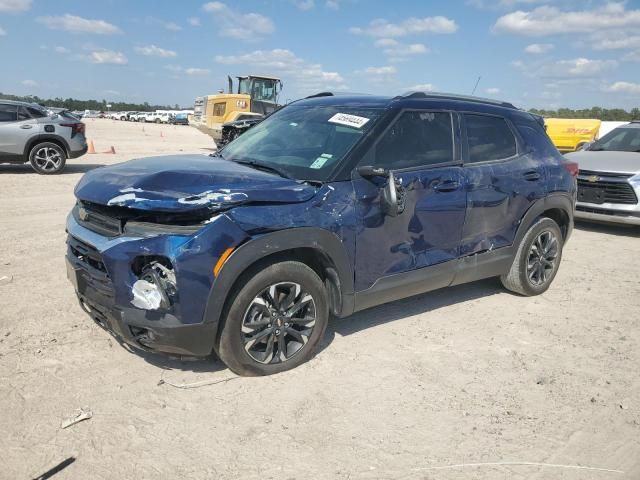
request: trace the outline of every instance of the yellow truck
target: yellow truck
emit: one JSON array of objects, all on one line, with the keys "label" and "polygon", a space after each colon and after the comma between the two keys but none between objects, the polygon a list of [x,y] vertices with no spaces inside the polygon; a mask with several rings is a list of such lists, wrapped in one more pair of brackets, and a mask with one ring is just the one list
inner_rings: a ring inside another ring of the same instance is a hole
[{"label": "yellow truck", "polygon": [[222,125],[229,122],[258,118],[273,112],[278,106],[278,96],[282,88],[282,83],[279,78],[267,76],[237,76],[238,87],[234,93],[233,80],[228,76],[229,88],[227,94],[222,90],[217,94],[209,95],[196,98],[194,106],[193,124],[213,137],[215,141],[220,141],[222,134]]},{"label": "yellow truck", "polygon": [[565,153],[575,151],[579,149],[586,143],[592,142],[597,139],[601,125],[601,120],[593,119],[575,119],[553,118],[545,118],[545,125],[547,133],[554,144],[560,152]]}]

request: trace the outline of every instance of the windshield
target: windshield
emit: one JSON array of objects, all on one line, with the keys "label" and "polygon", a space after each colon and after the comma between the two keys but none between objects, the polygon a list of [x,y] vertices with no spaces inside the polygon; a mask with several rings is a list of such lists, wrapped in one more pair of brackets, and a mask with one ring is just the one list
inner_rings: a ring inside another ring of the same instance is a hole
[{"label": "windshield", "polygon": [[620,127],[615,129],[590,146],[589,150],[596,151],[615,151],[636,152],[640,152],[640,128],[636,127]]},{"label": "windshield", "polygon": [[252,161],[268,166],[274,167],[291,177],[301,180],[326,181],[333,169],[372,126],[382,113],[381,109],[356,108],[336,106],[306,106],[290,105],[276,112],[260,123],[250,129],[223,149],[221,155],[224,159],[243,162]]}]

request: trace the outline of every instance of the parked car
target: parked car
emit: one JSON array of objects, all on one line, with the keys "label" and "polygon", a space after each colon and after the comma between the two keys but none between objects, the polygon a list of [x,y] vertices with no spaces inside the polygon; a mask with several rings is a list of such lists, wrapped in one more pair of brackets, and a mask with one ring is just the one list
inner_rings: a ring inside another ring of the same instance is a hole
[{"label": "parked car", "polygon": [[640,205],[638,200],[640,196],[640,122],[633,122],[617,128],[579,152],[567,154],[568,159],[579,162],[580,167],[578,182],[578,194],[575,217],[581,219],[601,222],[640,225]]},{"label": "parked car", "polygon": [[4,100],[0,100],[0,163],[29,163],[36,172],[42,174],[53,174],[61,172],[64,168],[68,158],[78,158],[87,152],[87,144],[85,136],[85,125],[68,112],[50,114],[46,109],[34,104]]},{"label": "parked car", "polygon": [[322,337],[330,315],[342,317],[373,306],[444,287],[499,275],[505,288],[526,296],[542,294],[549,288],[560,266],[563,248],[573,229],[577,165],[564,159],[546,136],[541,118],[502,102],[418,92],[396,97],[319,95],[291,103],[265,119],[213,156],[185,155],[140,159],[87,172],[75,189],[77,204],[68,218],[68,275],[84,308],[96,321],[136,348],[188,355],[207,355],[213,350],[235,372],[244,375],[266,375],[286,370],[309,360]]},{"label": "parked car", "polygon": [[170,123],[177,125],[189,125],[188,117],[188,113],[177,113],[173,115],[172,114],[170,121]]}]

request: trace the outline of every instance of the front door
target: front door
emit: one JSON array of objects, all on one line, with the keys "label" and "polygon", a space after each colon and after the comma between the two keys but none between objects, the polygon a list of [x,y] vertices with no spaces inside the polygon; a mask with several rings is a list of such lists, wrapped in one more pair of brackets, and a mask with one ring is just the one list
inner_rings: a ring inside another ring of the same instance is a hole
[{"label": "front door", "polygon": [[371,165],[393,171],[404,194],[405,207],[404,212],[395,217],[386,215],[381,204],[381,190],[386,182],[385,178],[367,180],[354,173],[353,183],[359,210],[360,224],[356,240],[356,256],[355,281],[356,291],[362,291],[370,288],[380,279],[437,265],[457,258],[459,254],[459,244],[465,216],[466,196],[462,186],[463,177],[457,138],[457,122],[450,112],[414,110],[402,111],[364,158],[360,165]]},{"label": "front door", "polygon": [[6,104],[0,103],[0,159],[7,161],[13,161],[22,159],[27,143],[31,138],[39,133],[39,123],[29,115],[24,107],[13,104]]}]

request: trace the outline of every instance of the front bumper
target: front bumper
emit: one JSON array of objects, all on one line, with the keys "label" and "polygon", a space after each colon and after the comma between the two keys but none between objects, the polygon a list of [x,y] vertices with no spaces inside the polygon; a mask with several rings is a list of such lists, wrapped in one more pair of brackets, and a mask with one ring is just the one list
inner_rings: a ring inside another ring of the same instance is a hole
[{"label": "front bumper", "polygon": [[[105,237],[81,225],[71,214],[67,220],[67,276],[73,285],[83,309],[100,325],[124,342],[138,349],[193,356],[205,356],[211,353],[218,325],[204,321],[204,311],[213,281],[212,265],[217,261],[218,251],[222,251],[230,245],[220,244],[220,229],[232,235],[223,238],[227,241],[241,237],[232,229],[236,226],[224,216],[192,235],[159,235],[146,238],[127,236]],[[132,304],[132,285],[139,279],[131,267],[141,255],[154,255],[169,258],[174,267],[179,299],[169,307],[152,310],[139,308]]]},{"label": "front bumper", "polygon": [[628,209],[612,208],[609,203],[606,209],[599,205],[581,203],[577,203],[574,216],[576,219],[589,221],[631,225],[640,225],[640,210],[634,209]]}]

